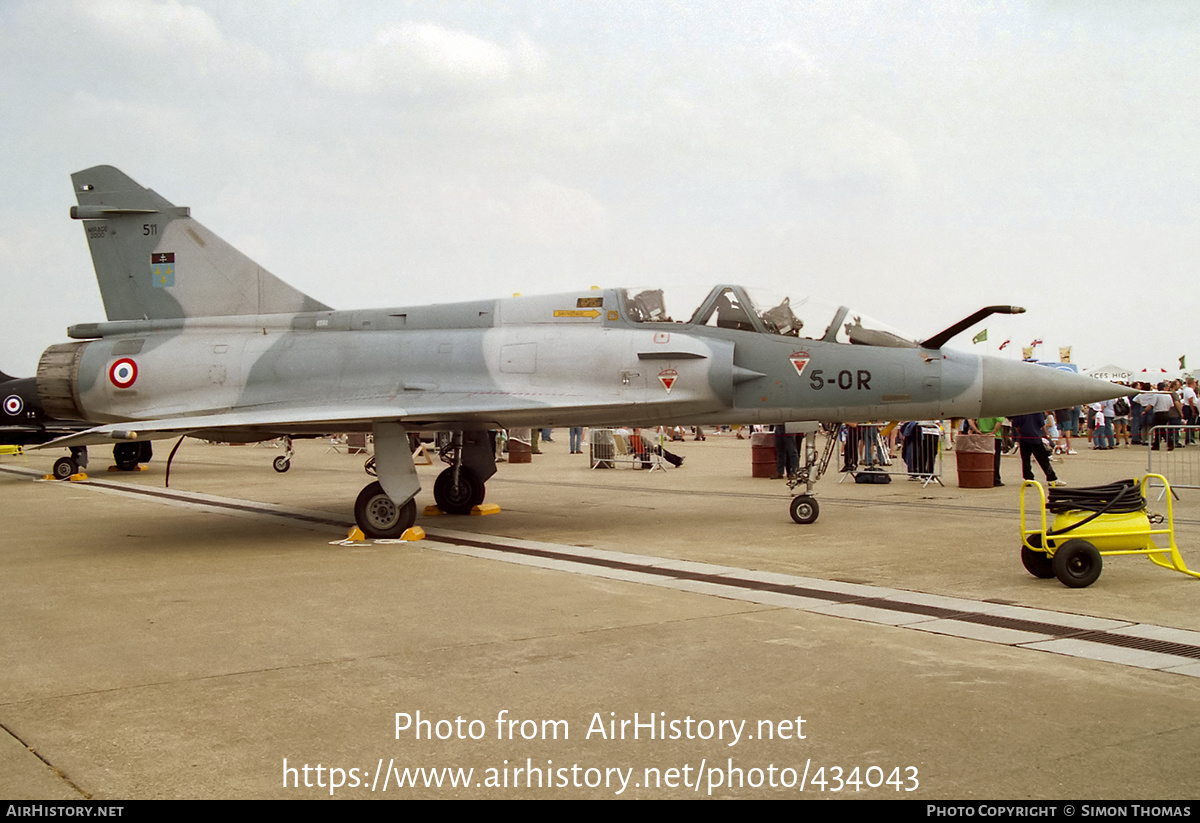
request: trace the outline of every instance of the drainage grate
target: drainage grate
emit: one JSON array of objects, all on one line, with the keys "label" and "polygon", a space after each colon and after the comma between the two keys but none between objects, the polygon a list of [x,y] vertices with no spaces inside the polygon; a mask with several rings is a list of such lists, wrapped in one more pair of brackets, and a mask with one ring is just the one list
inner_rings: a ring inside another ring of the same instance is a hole
[{"label": "drainage grate", "polygon": [[731,576],[666,568],[651,565],[528,547],[518,547],[481,540],[440,538],[430,535],[427,539],[437,542],[487,549],[499,552],[566,561],[585,565],[631,571],[673,579],[706,582],[735,589],[770,592],[936,618],[1021,631],[1061,639],[1067,638],[1200,660],[1200,646],[1078,628],[1040,621],[957,610],[878,597],[868,597],[802,586],[759,581]]},{"label": "drainage grate", "polygon": [[1114,646],[1158,653],[1200,660],[1200,647],[1176,642],[1151,639],[1119,634],[1094,631],[1086,631],[1073,638]]}]

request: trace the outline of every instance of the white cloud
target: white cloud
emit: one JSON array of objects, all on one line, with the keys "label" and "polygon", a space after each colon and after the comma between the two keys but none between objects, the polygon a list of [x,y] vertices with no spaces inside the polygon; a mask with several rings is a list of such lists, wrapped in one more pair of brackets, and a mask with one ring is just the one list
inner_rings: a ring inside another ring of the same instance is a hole
[{"label": "white cloud", "polygon": [[74,5],[73,11],[85,24],[90,35],[102,37],[112,42],[121,42],[130,49],[159,52],[182,48],[192,55],[220,50],[223,42],[223,37],[216,23],[208,13],[199,8],[182,4],[174,0],[158,3],[150,3],[139,0],[79,0]]},{"label": "white cloud", "polygon": [[853,178],[865,176],[898,192],[911,190],[917,183],[918,169],[908,145],[899,134],[868,118],[856,115],[832,126],[826,135],[828,141],[821,159],[828,165],[813,170],[817,178],[835,179],[841,177]]},{"label": "white cloud", "polygon": [[543,178],[536,178],[525,185],[516,200],[517,227],[523,240],[545,244],[568,246],[589,242],[598,238],[606,228],[607,213],[605,207],[594,197],[585,191],[557,184]]},{"label": "white cloud", "polygon": [[306,62],[310,74],[316,82],[333,90],[368,95],[394,89],[410,94],[484,90],[499,87],[521,74],[537,71],[543,60],[540,52],[528,37],[520,36],[508,47],[465,32],[427,23],[403,22],[380,27],[373,42],[355,50],[327,49],[312,53]]},{"label": "white cloud", "polygon": [[780,77],[807,78],[828,76],[829,72],[819,63],[815,56],[792,41],[778,41],[766,47],[759,57],[770,72]]},{"label": "white cloud", "polygon": [[76,0],[70,13],[69,25],[77,31],[75,53],[88,55],[91,66],[107,65],[118,78],[129,71],[140,83],[154,85],[162,76],[172,80],[181,77],[213,79],[218,78],[235,79],[242,84],[270,73],[275,69],[275,62],[263,51],[222,31],[216,20],[204,9],[172,0],[145,2],[141,0]]},{"label": "white cloud", "polygon": [[602,203],[585,191],[556,183],[542,177],[530,178],[514,190],[494,188],[477,177],[445,181],[439,188],[437,201],[441,214],[436,222],[437,230],[444,242],[455,243],[471,237],[472,242],[503,245],[528,244],[544,247],[570,247],[593,242],[602,236],[607,227],[607,211]]}]

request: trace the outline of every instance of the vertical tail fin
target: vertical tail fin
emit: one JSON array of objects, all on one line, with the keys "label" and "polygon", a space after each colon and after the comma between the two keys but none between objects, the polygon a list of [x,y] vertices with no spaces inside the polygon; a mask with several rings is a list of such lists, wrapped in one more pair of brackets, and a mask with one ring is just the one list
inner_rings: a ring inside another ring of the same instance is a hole
[{"label": "vertical tail fin", "polygon": [[177,207],[150,189],[143,187],[112,166],[97,166],[71,175],[79,206],[71,208],[71,217],[83,221],[108,320],[162,319],[191,317],[286,313],[328,310],[327,306],[283,282],[191,218],[188,207]]}]

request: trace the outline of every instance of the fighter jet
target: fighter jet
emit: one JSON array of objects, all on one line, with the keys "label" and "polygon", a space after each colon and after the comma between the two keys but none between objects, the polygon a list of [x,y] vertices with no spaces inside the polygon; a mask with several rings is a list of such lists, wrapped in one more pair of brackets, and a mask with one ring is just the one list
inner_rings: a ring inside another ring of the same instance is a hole
[{"label": "fighter jet", "polygon": [[[89,424],[55,419],[46,414],[38,399],[35,378],[15,378],[0,371],[0,393],[3,397],[3,413],[0,417],[0,445],[13,446],[35,446],[90,428]],[[126,471],[135,470],[140,463],[148,462],[153,455],[150,441],[115,443],[113,451],[115,468]],[[73,476],[89,464],[86,446],[72,446],[70,455],[59,458],[53,465],[53,477],[64,479]]]},{"label": "fighter jet", "polygon": [[83,222],[108,320],[69,327],[70,342],[52,346],[41,356],[36,379],[39,399],[48,414],[100,424],[49,445],[142,441],[191,434],[214,440],[252,440],[335,431],[368,431],[374,435],[376,480],[362,489],[355,504],[355,520],[369,537],[397,537],[414,523],[419,483],[405,433],[428,429],[454,432],[448,467],[435,481],[434,500],[444,512],[465,513],[484,500],[486,482],[496,471],[489,429],[629,425],[871,421],[1008,415],[1090,402],[1122,393],[1111,384],[1018,362],[949,351],[942,344],[975,320],[971,317],[926,340],[915,340],[840,305],[824,311],[814,301],[757,297],[737,285],[717,285],[685,319],[673,319],[662,289],[610,289],[388,309],[334,310],[270,274],[166,199],[110,166],[98,166],[71,175],[78,202],[70,216]]}]

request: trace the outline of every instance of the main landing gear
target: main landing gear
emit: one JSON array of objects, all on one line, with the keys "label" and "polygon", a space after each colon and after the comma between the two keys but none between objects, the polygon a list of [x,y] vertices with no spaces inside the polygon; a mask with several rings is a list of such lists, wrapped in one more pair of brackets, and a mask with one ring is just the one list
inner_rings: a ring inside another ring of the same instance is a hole
[{"label": "main landing gear", "polygon": [[435,503],[440,510],[446,513],[460,515],[469,514],[473,507],[482,503],[486,494],[485,484],[479,480],[471,469],[464,466],[455,467],[451,466],[440,473],[435,482],[433,491]]},{"label": "main landing gear", "polygon": [[450,466],[440,473],[434,484],[434,499],[438,508],[448,514],[465,515],[484,501],[486,493],[485,480],[495,472],[493,448],[487,431],[471,431],[467,432],[454,432],[451,441],[439,450],[439,457]]},{"label": "main landing gear", "polygon": [[[115,468],[123,472],[137,471],[140,464],[147,463],[153,458],[153,447],[151,441],[117,443],[113,448],[113,457]],[[70,447],[70,456],[60,458],[54,463],[52,471],[54,479],[65,480],[85,469],[88,465],[88,447]]]},{"label": "main landing gear", "polygon": [[88,465],[88,453],[86,447],[70,447],[70,457],[59,458],[53,465],[53,475],[55,479],[65,480],[78,473]]},{"label": "main landing gear", "polygon": [[416,519],[416,505],[415,498],[398,507],[384,490],[380,482],[374,482],[365,487],[360,493],[355,504],[355,519],[360,528],[366,536],[379,539],[393,539],[401,537],[408,528],[412,527]]},{"label": "main landing gear", "polygon": [[[364,487],[355,504],[355,519],[360,529],[369,538],[398,538],[416,522],[416,498],[420,485],[403,427],[394,423],[378,423],[374,425],[375,455],[367,464],[367,471],[380,479]],[[434,485],[434,499],[439,509],[449,514],[467,514],[485,499],[485,482],[495,473],[494,452],[488,432],[484,430],[455,431],[450,442],[440,450],[441,458],[450,465],[437,478]]]},{"label": "main landing gear", "polygon": [[291,460],[295,453],[292,439],[289,435],[283,438],[285,449],[285,453],[274,458],[272,465],[274,470],[279,473],[286,473],[290,468]]},{"label": "main landing gear", "polygon": [[121,443],[114,446],[113,451],[114,463],[119,471],[137,471],[140,463],[148,463],[152,458],[153,454],[152,441]]}]

